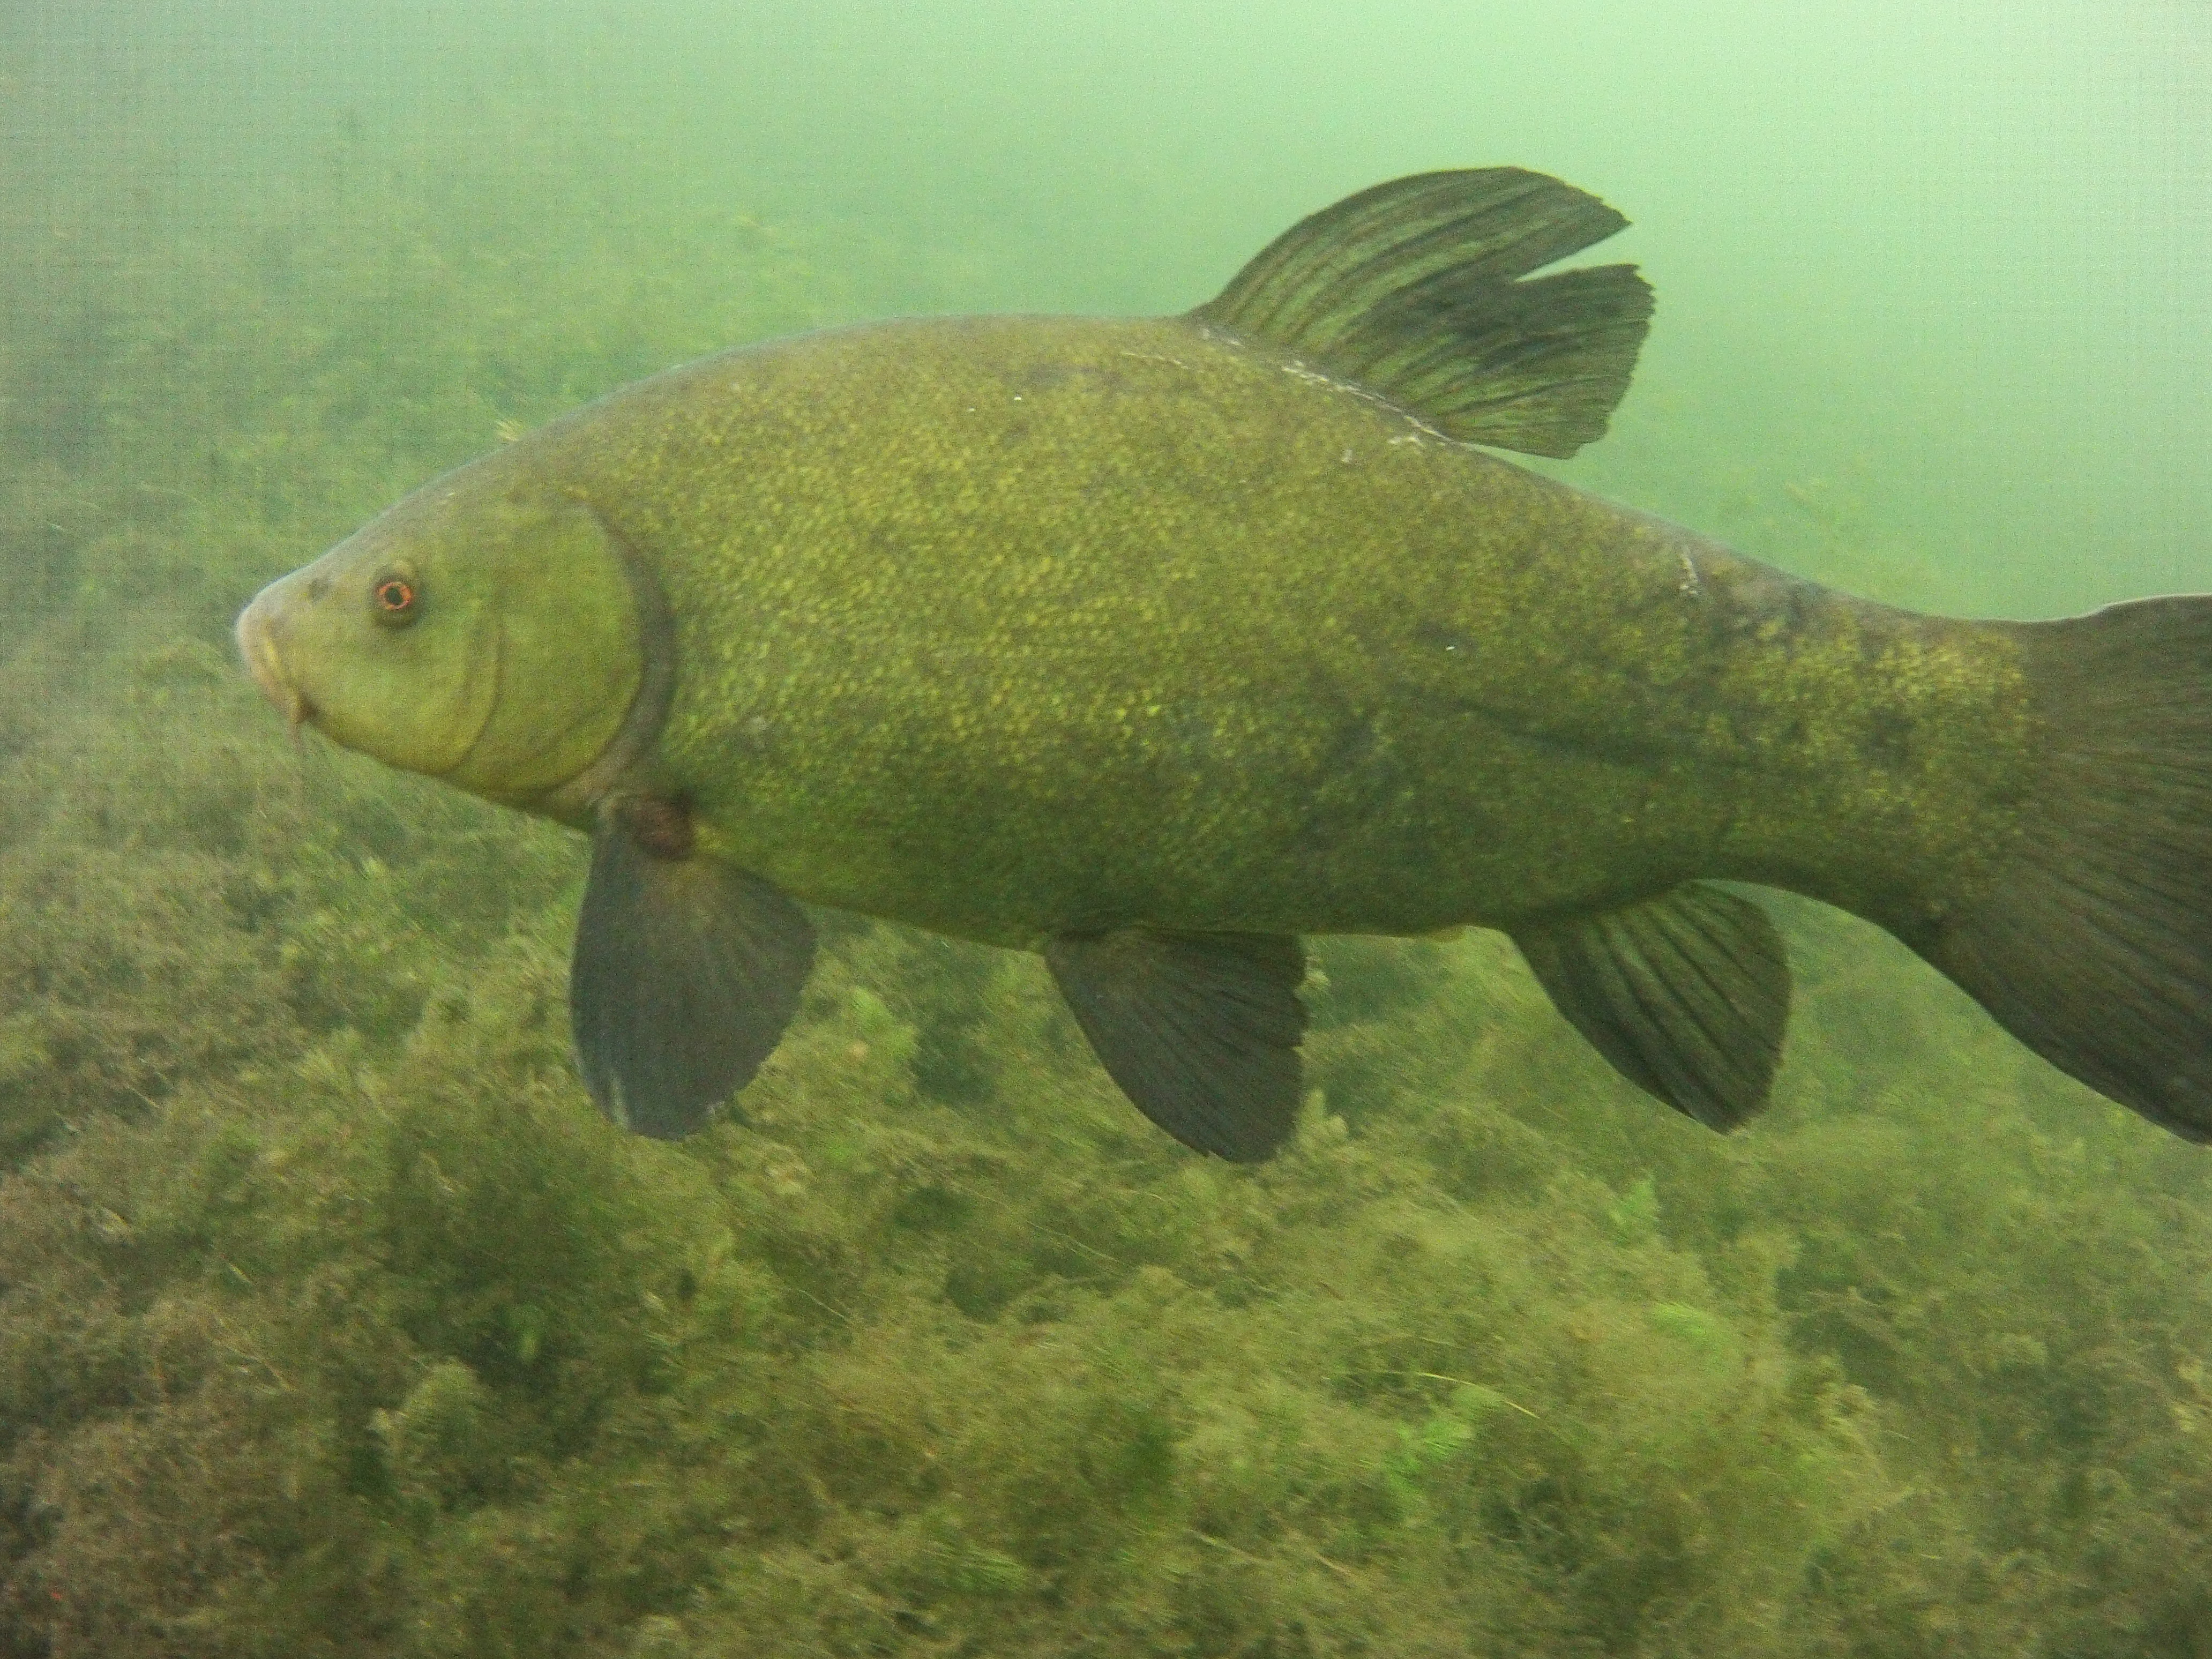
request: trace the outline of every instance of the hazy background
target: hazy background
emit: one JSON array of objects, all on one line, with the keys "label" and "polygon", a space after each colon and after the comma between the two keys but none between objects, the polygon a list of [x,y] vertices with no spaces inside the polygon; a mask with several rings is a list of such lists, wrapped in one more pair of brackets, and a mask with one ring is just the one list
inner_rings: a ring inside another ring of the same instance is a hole
[{"label": "hazy background", "polygon": [[593,192],[657,178],[672,204],[864,222],[939,253],[903,292],[873,290],[865,307],[1154,310],[1194,303],[1295,216],[1385,176],[1443,165],[1511,161],[1555,172],[1620,205],[1636,222],[1605,254],[1641,261],[1661,298],[1644,373],[1613,440],[1570,475],[1761,549],[1761,526],[1798,507],[1916,567],[1908,597],[1996,611],[2050,612],[2155,588],[2212,586],[2212,479],[2203,427],[2212,377],[2212,9],[2197,0],[2063,0],[1931,7],[1915,0],[1764,3],[1223,3],[1218,0],[706,3],[702,0],[197,1],[173,5],[15,0],[0,21],[0,163],[15,204],[102,191],[157,235],[217,237],[258,195],[318,188],[334,144],[374,153],[428,134],[483,148],[551,122],[565,147],[533,209],[555,241],[599,211]]},{"label": "hazy background", "polygon": [[1799,994],[1772,1110],[1723,1138],[1643,1097],[1555,1015],[1507,940],[1320,942],[1298,1143],[1256,1170],[1195,1158],[1156,1131],[1106,1082],[1035,957],[829,919],[799,1016],[732,1123],[668,1146],[605,1124],[575,1079],[562,1006],[584,838],[286,731],[240,668],[230,626],[244,598],[437,473],[633,377],[743,339],[917,308],[1185,308],[1300,215],[1403,171],[1507,161],[1555,171],[1620,205],[1661,302],[1644,370],[1609,439],[1560,471],[1814,575],[1911,604],[2034,615],[2212,580],[2203,421],[2212,359],[2212,13],[2203,4],[1324,4],[287,0],[0,0],[0,1659],[682,1659],[816,1653],[1638,1655],[1647,1659],[2205,1659],[2212,1646],[2212,1157],[2062,1077],[1871,926],[1778,899]]}]

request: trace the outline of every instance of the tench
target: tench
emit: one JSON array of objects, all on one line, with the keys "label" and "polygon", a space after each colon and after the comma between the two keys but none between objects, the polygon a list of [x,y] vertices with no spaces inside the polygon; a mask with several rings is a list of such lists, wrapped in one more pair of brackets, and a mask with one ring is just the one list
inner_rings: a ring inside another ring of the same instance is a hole
[{"label": "tench", "polygon": [[1291,1134],[1300,1103],[1302,935],[1504,929],[1566,1018],[1634,1084],[1709,1126],[1730,1128],[1767,1100],[1791,995],[1783,942],[1756,900],[1716,880],[1795,890],[1887,928],[2061,1069],[2184,1136],[2212,1136],[2212,598],[2157,598],[2051,623],[1920,616],[1826,589],[1498,459],[1490,448],[1564,457],[1599,434],[1627,385],[1652,302],[1633,266],[1545,270],[1615,232],[1622,216],[1556,179],[1504,168],[1434,173],[1378,185],[1301,222],[1195,311],[1158,319],[993,315],[847,326],[725,352],[636,383],[430,483],[252,602],[237,625],[246,663],[278,708],[343,744],[592,836],[569,988],[580,1071],[604,1110],[647,1135],[684,1136],[752,1076],[793,1014],[814,951],[806,906],[836,907],[1042,955],[1099,1060],[1136,1107],[1188,1146],[1237,1161],[1265,1158]]}]

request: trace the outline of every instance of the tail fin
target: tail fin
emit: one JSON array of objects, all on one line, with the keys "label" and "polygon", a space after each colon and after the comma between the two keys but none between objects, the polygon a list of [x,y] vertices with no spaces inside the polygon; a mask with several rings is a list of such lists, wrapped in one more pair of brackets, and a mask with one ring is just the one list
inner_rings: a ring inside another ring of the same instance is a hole
[{"label": "tail fin", "polygon": [[1916,947],[2023,1042],[2072,1076],[2191,1140],[2212,1140],[2212,597],[2172,597],[2118,605],[2082,617],[2017,626],[2045,744],[2017,839],[1992,890]]}]

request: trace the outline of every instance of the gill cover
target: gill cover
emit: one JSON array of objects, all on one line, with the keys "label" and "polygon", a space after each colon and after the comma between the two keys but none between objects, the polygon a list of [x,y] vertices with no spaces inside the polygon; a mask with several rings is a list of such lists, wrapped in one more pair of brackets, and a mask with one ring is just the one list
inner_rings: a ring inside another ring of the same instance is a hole
[{"label": "gill cover", "polygon": [[528,805],[574,779],[599,758],[621,727],[644,678],[644,627],[627,555],[593,511],[572,498],[514,486],[510,455],[483,460],[419,491],[315,562],[266,588],[241,617],[237,632],[250,667],[278,706],[348,747],[507,804]]}]

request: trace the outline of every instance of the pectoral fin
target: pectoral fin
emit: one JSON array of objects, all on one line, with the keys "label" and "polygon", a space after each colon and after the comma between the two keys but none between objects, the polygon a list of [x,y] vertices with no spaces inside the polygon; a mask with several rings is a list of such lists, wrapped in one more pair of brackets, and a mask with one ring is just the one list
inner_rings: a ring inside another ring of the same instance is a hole
[{"label": "pectoral fin", "polygon": [[692,851],[689,829],[667,803],[632,804],[601,813],[576,936],[570,983],[572,1026],[580,1070],[599,1106],[619,1125],[659,1139],[681,1139],[702,1127],[720,1103],[750,1080],[791,1021],[811,964],[814,945],[811,924],[799,906],[763,880]]},{"label": "pectoral fin", "polygon": [[1291,1134],[1302,1095],[1298,1048],[1307,1019],[1296,993],[1304,974],[1304,953],[1296,939],[1271,935],[1181,933],[1130,929],[1097,935],[1064,935],[1048,943],[1043,955],[1079,1024],[1111,1078],[1148,1118],[1188,1146],[1237,1162],[1259,1162],[1272,1155]]},{"label": "pectoral fin", "polygon": [[1765,1105],[1779,1059],[1790,998],[1790,977],[1782,939],[1758,904],[1719,888],[1693,882],[1636,905],[1514,930],[1513,937],[1559,1011],[1631,1082],[1711,1127],[1726,1131]]}]

